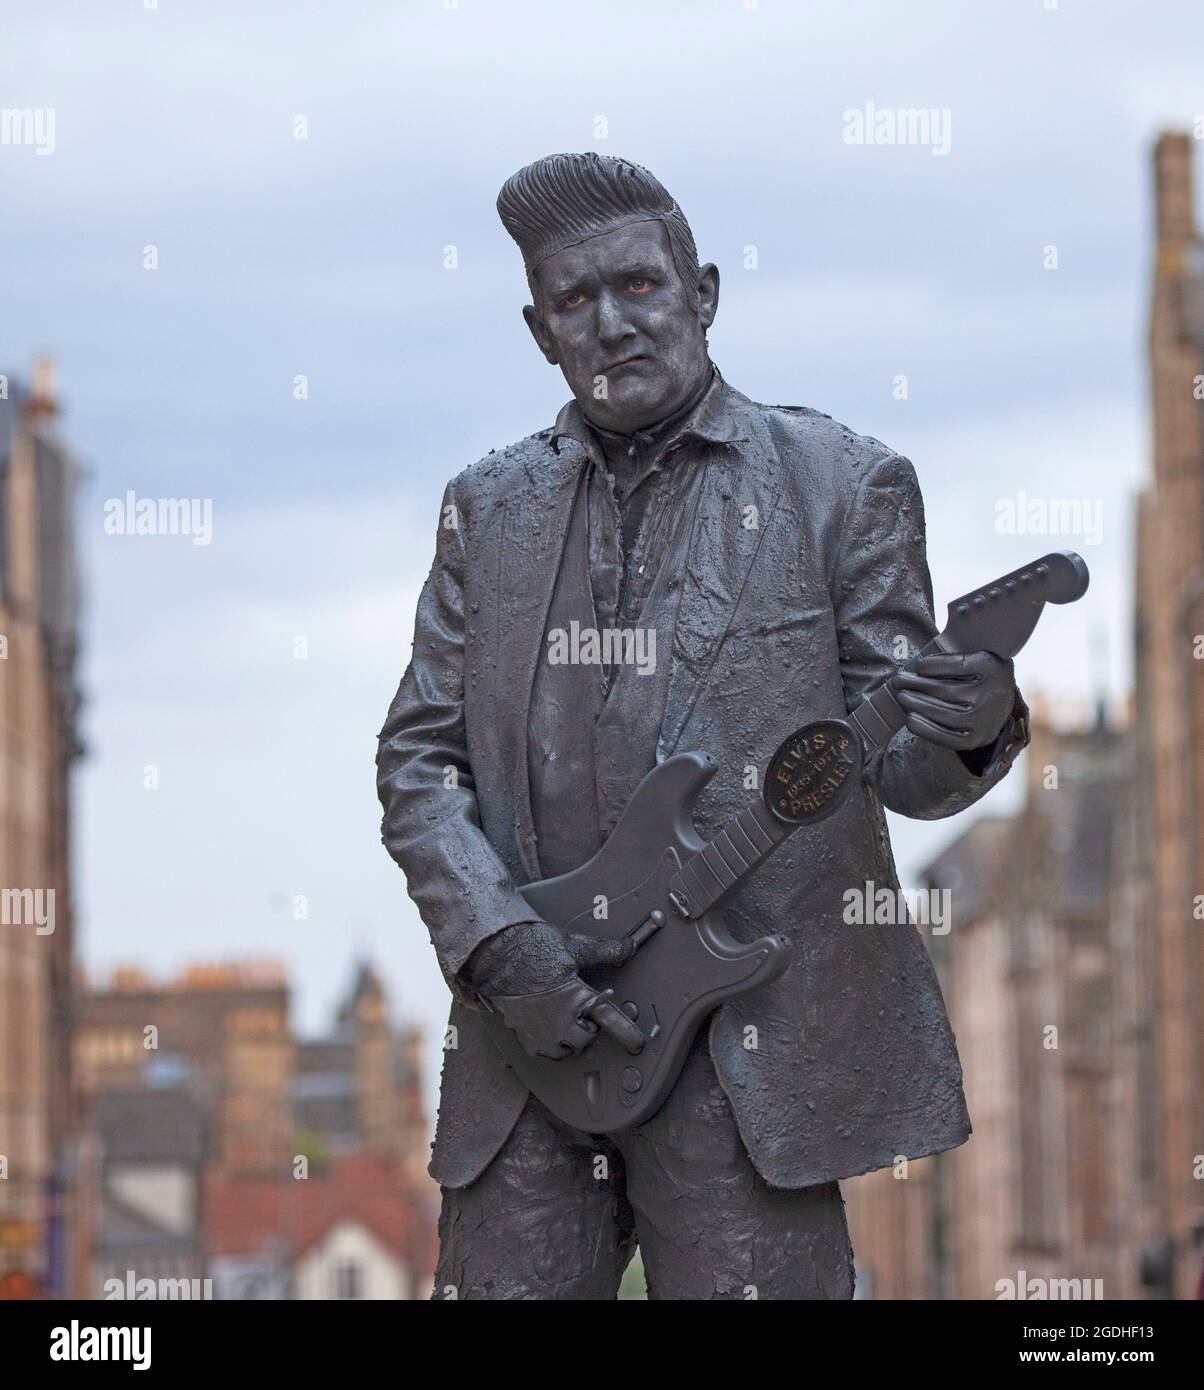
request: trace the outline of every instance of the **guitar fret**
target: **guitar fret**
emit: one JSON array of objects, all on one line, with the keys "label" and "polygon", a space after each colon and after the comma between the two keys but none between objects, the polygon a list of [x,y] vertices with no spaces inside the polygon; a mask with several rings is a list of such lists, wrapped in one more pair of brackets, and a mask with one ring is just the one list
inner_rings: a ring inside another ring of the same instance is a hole
[{"label": "guitar fret", "polygon": [[725,890],[727,885],[719,877],[706,859],[704,854],[699,854],[692,863],[698,880],[709,899],[715,899]]},{"label": "guitar fret", "polygon": [[760,853],[764,854],[774,847],[776,841],[756,812],[759,802],[757,806],[750,806],[741,822],[758,848]]},{"label": "guitar fret", "polygon": [[768,854],[784,840],[793,827],[778,820],[760,800],[749,806],[746,813],[749,823],[755,827],[758,835],[766,841],[766,847],[762,854]]},{"label": "guitar fret", "polygon": [[735,882],[736,876],[725,862],[715,843],[711,842],[706,845],[700,857],[723,888],[725,889]]},{"label": "guitar fret", "polygon": [[676,875],[675,884],[688,901],[688,916],[692,921],[709,910],[749,873],[761,864],[786,837],[793,827],[779,821],[758,801],[749,804],[741,814],[710,841]]},{"label": "guitar fret", "polygon": [[731,827],[727,827],[713,842],[718,852],[731,869],[737,878],[750,868],[750,864],[742,854],[732,838],[730,833]]},{"label": "guitar fret", "polygon": [[868,749],[877,749],[884,741],[884,736],[890,731],[873,706],[871,702],[867,700],[855,710],[849,720],[856,725]]},{"label": "guitar fret", "polygon": [[734,842],[734,832],[739,835],[748,848],[743,857],[747,860],[750,867],[758,862],[764,852],[758,848],[749,834],[744,827],[743,815],[734,821],[728,831],[729,837]]},{"label": "guitar fret", "polygon": [[690,906],[690,917],[696,917],[708,908],[715,896],[713,890],[706,885],[697,871],[697,865],[701,856],[696,856],[679,872]]}]

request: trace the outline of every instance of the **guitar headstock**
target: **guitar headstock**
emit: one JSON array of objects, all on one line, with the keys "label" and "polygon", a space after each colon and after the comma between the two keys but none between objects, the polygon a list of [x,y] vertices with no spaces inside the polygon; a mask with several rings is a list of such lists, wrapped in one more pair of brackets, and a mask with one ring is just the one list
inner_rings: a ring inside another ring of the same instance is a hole
[{"label": "guitar headstock", "polygon": [[1088,590],[1089,572],[1083,559],[1075,552],[1052,552],[950,602],[946,627],[937,639],[941,648],[951,652],[989,651],[1002,658],[1011,658],[1019,652],[1035,628],[1045,603],[1064,604],[1076,601]]}]

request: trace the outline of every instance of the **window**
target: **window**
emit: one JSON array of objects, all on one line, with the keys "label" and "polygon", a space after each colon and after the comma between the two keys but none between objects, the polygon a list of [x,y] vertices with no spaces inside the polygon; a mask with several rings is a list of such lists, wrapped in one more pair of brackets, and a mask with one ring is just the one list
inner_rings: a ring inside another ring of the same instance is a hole
[{"label": "window", "polygon": [[361,1266],[353,1262],[341,1262],[334,1267],[334,1298],[342,1300],[351,1299],[362,1299],[364,1295],[363,1271]]}]

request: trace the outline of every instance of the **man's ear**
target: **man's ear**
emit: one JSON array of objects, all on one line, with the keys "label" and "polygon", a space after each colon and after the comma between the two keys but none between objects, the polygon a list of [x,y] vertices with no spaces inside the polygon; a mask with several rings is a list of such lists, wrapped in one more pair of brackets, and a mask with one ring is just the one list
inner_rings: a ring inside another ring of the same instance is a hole
[{"label": "man's ear", "polygon": [[533,305],[528,305],[523,308],[523,317],[534,339],[548,362],[553,365],[558,365],[558,357],[553,339],[546,326]]},{"label": "man's ear", "polygon": [[698,313],[704,332],[712,326],[717,312],[720,278],[716,264],[708,263],[701,267],[698,278]]}]

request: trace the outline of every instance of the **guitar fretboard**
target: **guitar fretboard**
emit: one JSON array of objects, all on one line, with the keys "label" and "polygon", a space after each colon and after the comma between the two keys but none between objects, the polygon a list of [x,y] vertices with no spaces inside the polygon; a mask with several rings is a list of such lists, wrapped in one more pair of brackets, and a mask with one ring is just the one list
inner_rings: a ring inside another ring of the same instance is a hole
[{"label": "guitar fretboard", "polygon": [[752,802],[673,877],[670,883],[670,899],[683,916],[694,919],[711,909],[731,890],[765,861],[796,827],[778,820],[759,798]]},{"label": "guitar fretboard", "polygon": [[[848,718],[848,722],[856,729],[862,740],[866,764],[876,753],[881,751],[906,721],[906,714],[894,695],[892,680],[889,678],[857,706]],[[915,659],[938,652],[952,651],[953,647],[945,642],[942,634],[927,644]]]},{"label": "guitar fretboard", "polygon": [[[753,801],[673,877],[669,884],[671,899],[682,916],[693,920],[710,910],[769,857],[797,826],[777,819],[760,797]],[[905,723],[906,714],[895,698],[889,677],[847,717],[863,743],[863,764],[881,750]],[[926,646],[920,656],[946,649],[939,636]]]}]

